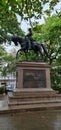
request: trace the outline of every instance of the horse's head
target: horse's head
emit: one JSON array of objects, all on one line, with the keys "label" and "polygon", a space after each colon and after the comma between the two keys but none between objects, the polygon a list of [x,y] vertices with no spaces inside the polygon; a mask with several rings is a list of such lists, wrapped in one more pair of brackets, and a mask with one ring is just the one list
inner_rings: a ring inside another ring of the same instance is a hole
[{"label": "horse's head", "polygon": [[13,41],[16,47],[17,45],[18,47],[18,42],[20,45],[23,41],[23,38],[20,36],[13,36],[11,39],[11,41]]}]

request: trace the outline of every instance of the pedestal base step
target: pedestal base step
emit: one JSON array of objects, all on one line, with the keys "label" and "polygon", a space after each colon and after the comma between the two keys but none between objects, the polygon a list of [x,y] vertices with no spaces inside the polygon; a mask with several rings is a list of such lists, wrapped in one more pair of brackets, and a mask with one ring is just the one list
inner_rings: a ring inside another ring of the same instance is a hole
[{"label": "pedestal base step", "polygon": [[27,89],[23,88],[25,89],[15,89],[13,93],[14,96],[27,96],[25,97],[29,96],[27,97],[35,95],[42,95],[40,96],[45,95],[49,95],[54,94],[54,91],[51,89],[43,88],[45,89],[40,88],[42,89],[37,88],[33,89],[35,88],[25,88]]},{"label": "pedestal base step", "polygon": [[17,110],[15,109],[23,111],[24,110],[34,110],[32,109],[36,110],[43,109],[47,108],[45,109],[50,108],[61,108],[61,103],[59,102],[60,103],[56,102],[57,103],[52,102],[54,103],[48,103],[36,104],[29,104],[25,105],[27,104],[19,105],[11,105],[7,106],[9,107],[9,109],[13,110]]},{"label": "pedestal base step", "polygon": [[8,96],[8,104],[9,108],[14,109],[30,108],[32,108],[37,107],[35,108],[44,107],[42,106],[46,107],[50,106],[48,107],[53,106],[61,106],[61,94],[57,94],[51,89],[52,90],[47,89],[49,90],[45,89],[47,90],[43,89],[20,89],[22,90],[16,89],[13,93]]}]

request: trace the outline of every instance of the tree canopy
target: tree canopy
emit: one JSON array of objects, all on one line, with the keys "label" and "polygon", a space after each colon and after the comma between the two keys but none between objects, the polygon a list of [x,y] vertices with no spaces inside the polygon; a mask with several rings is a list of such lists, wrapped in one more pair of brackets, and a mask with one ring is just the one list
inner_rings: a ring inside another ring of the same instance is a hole
[{"label": "tree canopy", "polygon": [[6,76],[7,74],[15,71],[15,66],[14,68],[16,60],[14,55],[11,53],[12,54],[8,53],[7,52],[2,44],[1,46],[0,44],[0,73],[2,76]]},{"label": "tree canopy", "polygon": [[[46,19],[44,24],[41,25],[37,24],[34,26],[34,30],[33,34],[34,32],[34,37],[35,39],[40,41],[43,42],[46,47],[48,51],[49,56],[52,57],[52,58],[48,60],[48,63],[50,63],[52,68],[51,72],[52,86],[57,87],[55,86],[59,87],[58,86],[60,87],[61,85],[61,12],[58,13],[52,16],[50,16]],[[47,62],[47,57],[46,60]]]},{"label": "tree canopy", "polygon": [[[23,33],[21,29],[21,22],[23,19],[29,21],[31,24],[31,19],[33,18],[38,19],[42,18],[41,17],[44,13],[48,14],[48,12],[50,13],[53,8],[60,0],[51,0],[49,3],[49,0],[0,0],[0,42],[1,44],[4,40],[6,42],[7,39],[9,39],[9,34],[15,35],[22,34],[23,36]],[[44,5],[45,7],[47,3],[48,7],[45,11],[44,9]],[[19,22],[17,18],[20,17],[21,20]]]},{"label": "tree canopy", "polygon": [[[48,53],[50,57],[55,56],[58,61],[60,59],[61,61],[60,56],[61,58],[61,13],[58,14],[60,15],[56,14],[52,16],[49,16],[45,21],[45,23],[41,25],[37,24],[34,26],[34,38],[39,41],[44,42],[44,43],[46,46],[48,50]],[[50,59],[50,62],[53,62],[51,60],[53,59]],[[59,61],[58,63],[60,63]]]}]

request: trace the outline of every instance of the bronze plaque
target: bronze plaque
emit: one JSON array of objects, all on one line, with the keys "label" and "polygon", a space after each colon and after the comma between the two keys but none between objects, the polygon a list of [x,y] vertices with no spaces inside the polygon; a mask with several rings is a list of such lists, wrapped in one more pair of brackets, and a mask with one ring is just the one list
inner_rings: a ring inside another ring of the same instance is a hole
[{"label": "bronze plaque", "polygon": [[46,74],[45,70],[32,70],[24,69],[23,72],[23,88],[46,88]]}]

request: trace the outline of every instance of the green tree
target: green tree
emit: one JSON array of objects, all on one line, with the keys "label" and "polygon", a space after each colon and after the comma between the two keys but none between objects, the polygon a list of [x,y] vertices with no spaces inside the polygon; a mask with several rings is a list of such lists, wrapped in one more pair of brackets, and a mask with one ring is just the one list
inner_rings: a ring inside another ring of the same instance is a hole
[{"label": "green tree", "polygon": [[46,19],[45,24],[41,24],[43,25],[36,24],[34,28],[34,35],[33,35],[35,39],[39,41],[44,42],[47,48],[47,50],[50,58],[51,57],[53,58],[49,60],[51,61],[49,61],[51,65],[55,60],[53,59],[56,58],[56,62],[54,63],[58,62],[56,63],[60,63],[61,55],[61,15],[56,15],[58,14],[51,16]]},{"label": "green tree", "polygon": [[[31,20],[32,18],[39,19],[41,18],[42,14],[46,13],[47,15],[49,11],[49,15],[52,9],[53,11],[53,7],[61,0],[52,0],[49,2],[49,0],[12,0],[14,1],[10,0],[0,0],[0,45],[4,40],[6,43],[7,39],[8,39],[10,38],[8,34],[16,35],[21,34],[23,35],[23,33],[21,29],[20,28],[21,22],[23,19],[29,21],[30,25],[31,24]],[[50,9],[46,9],[44,12],[43,10],[44,6],[49,3],[49,8]],[[21,20],[20,19],[20,23],[17,18],[19,18],[16,16],[19,16]]]},{"label": "green tree", "polygon": [[2,75],[2,76],[6,76],[7,74],[15,71],[15,67],[16,59],[14,55],[12,54],[8,54],[4,47],[2,46],[4,45],[0,45],[0,71]]},{"label": "green tree", "polygon": [[51,73],[52,77],[51,75],[52,81],[52,86],[59,86],[60,88],[61,84],[61,78],[60,80],[61,76],[61,75],[57,73],[60,72],[61,66],[61,12],[58,13],[52,16],[50,16],[45,20],[45,24],[42,25],[36,24],[34,28],[34,36],[36,39],[37,40],[41,41],[42,43],[43,41],[46,46],[48,53],[49,57],[50,57],[48,61],[46,57],[46,62],[47,60],[50,65],[51,63],[52,69],[51,71],[52,75]]},{"label": "green tree", "polygon": [[[13,4],[13,0],[12,3],[11,0],[9,1],[10,0],[3,1],[5,0],[1,0],[0,3],[0,44],[4,42],[8,42],[6,41],[10,39],[10,35],[19,35],[19,34],[23,35],[23,33],[21,29],[20,28],[20,22],[19,24],[18,20],[16,16],[16,12],[12,10],[12,6],[11,3]],[[15,9],[14,6],[13,8]],[[15,4],[15,1],[14,2]]]}]

